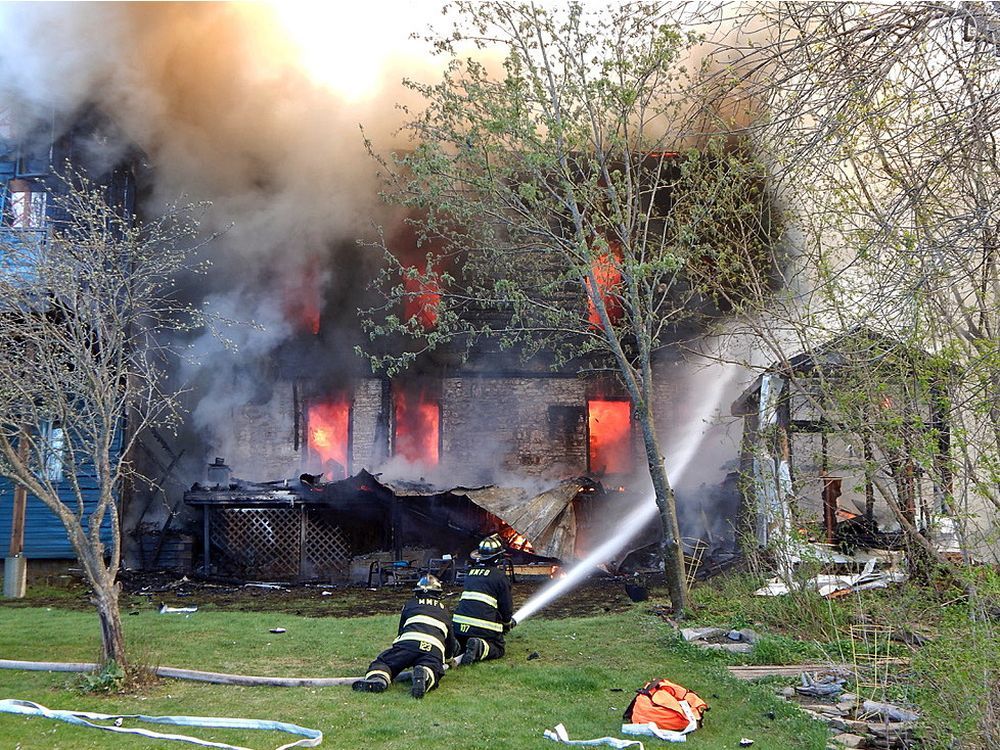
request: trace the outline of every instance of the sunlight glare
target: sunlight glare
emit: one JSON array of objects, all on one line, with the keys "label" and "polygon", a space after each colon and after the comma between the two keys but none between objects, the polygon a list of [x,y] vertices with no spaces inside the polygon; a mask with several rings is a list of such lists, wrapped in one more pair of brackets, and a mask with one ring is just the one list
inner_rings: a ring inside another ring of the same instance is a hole
[{"label": "sunlight glare", "polygon": [[299,52],[301,66],[313,81],[334,91],[350,102],[373,98],[390,61],[413,53],[420,46],[408,37],[413,31],[422,31],[438,6],[432,4],[389,2],[344,3],[338,2],[312,2],[308,0],[271,0],[267,4],[279,28]]}]

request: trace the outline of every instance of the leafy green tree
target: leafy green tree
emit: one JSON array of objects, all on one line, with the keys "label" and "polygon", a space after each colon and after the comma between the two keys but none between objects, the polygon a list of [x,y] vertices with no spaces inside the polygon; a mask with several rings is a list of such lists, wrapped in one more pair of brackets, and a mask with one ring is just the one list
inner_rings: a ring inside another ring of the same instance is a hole
[{"label": "leafy green tree", "polygon": [[[725,223],[692,189],[693,164],[706,164],[697,151],[678,155],[676,149],[705,141],[692,136],[698,111],[685,96],[693,76],[686,63],[697,36],[684,32],[668,6],[639,2],[592,12],[573,2],[561,10],[524,3],[456,3],[453,28],[427,37],[446,65],[436,83],[404,82],[421,102],[421,109],[404,109],[410,149],[385,159],[369,141],[369,150],[381,164],[388,200],[404,209],[420,248],[415,258],[387,237],[379,243],[387,261],[381,280],[385,303],[368,314],[372,339],[390,336],[408,343],[401,352],[373,354],[373,365],[391,372],[412,362],[422,353],[443,345],[469,347],[485,339],[548,358],[553,366],[608,370],[617,376],[631,400],[664,532],[664,562],[673,608],[681,613],[686,601],[684,566],[673,490],[664,463],[654,412],[656,354],[676,336],[677,325],[713,307],[688,280],[687,264],[710,265],[717,245],[706,238]],[[754,168],[746,163],[736,189],[746,189]]]}]

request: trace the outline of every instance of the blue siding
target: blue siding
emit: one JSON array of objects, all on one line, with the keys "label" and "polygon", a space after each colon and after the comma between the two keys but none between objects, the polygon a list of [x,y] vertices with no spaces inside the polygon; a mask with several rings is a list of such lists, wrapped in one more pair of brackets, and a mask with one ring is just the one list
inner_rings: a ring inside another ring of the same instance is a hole
[{"label": "blue siding", "polygon": [[[89,148],[95,138],[116,133],[113,124],[93,110],[81,113],[72,128],[66,129],[51,114],[41,117],[31,130],[35,136],[30,143],[18,144],[0,141],[0,213],[6,206],[6,181],[14,177],[27,177],[33,182],[61,192],[60,181],[53,179],[53,165],[59,166],[71,160],[76,168],[94,167],[91,177],[108,187],[110,199],[130,214],[134,207],[134,188],[130,177],[131,167],[138,164],[138,156],[131,152],[112,168],[89,157]],[[75,558],[64,528],[56,516],[35,497],[29,496],[26,513],[24,554],[29,558]],[[14,488],[8,480],[0,478],[0,554],[8,554],[9,547]],[[15,239],[31,249],[45,241],[46,230],[16,230],[0,227],[0,238],[8,242]],[[84,497],[84,520],[98,503],[98,492],[92,475],[79,477]],[[60,485],[60,497],[67,506],[76,511],[76,497],[66,481]],[[105,517],[101,536],[109,545],[111,538],[110,519]],[[49,222],[61,218],[57,207],[52,206],[50,200],[47,210]],[[12,269],[8,267],[7,272],[27,272],[31,269]],[[112,449],[120,452],[120,438]],[[117,143],[121,138],[116,135],[111,139]],[[0,256],[0,267],[5,260]]]},{"label": "blue siding", "polygon": [[[59,559],[74,559],[76,556],[68,540],[65,529],[61,522],[40,500],[33,496],[29,496],[26,511],[24,545],[24,555],[30,559],[54,558]],[[9,550],[13,496],[13,488],[10,482],[5,479],[0,479],[0,548],[6,556]],[[96,491],[87,490],[85,501],[86,513],[90,513],[97,503],[98,495]],[[111,526],[107,516],[102,526],[102,538],[106,545],[111,543]],[[77,505],[71,489],[60,494],[64,502],[72,508]]]},{"label": "blue siding", "polygon": [[[35,496],[29,495],[26,512],[24,543],[24,555],[29,559],[75,559],[76,555],[69,543],[65,529],[60,520]],[[5,556],[9,550],[13,502],[13,484],[8,480],[0,477],[0,550]],[[81,470],[79,479],[85,502],[85,529],[87,518],[97,504],[99,496],[94,476]],[[76,498],[70,484],[64,480],[60,485],[60,498],[71,509],[76,509]],[[111,519],[106,515],[102,527],[102,539],[107,546],[111,541]],[[112,449],[116,452],[120,450],[120,439],[116,439]]]}]

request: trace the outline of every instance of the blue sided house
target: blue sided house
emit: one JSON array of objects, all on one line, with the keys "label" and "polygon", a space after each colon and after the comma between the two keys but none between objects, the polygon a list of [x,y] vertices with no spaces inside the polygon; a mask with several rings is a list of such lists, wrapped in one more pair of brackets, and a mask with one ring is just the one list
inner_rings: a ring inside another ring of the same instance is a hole
[{"label": "blue sided house", "polygon": [[[29,559],[74,559],[75,555],[61,521],[37,498],[29,494],[25,515],[23,555]],[[69,507],[73,508],[77,506],[76,494],[67,481],[62,480],[62,463],[59,457],[61,446],[61,428],[54,428],[45,436],[52,448],[52,456],[45,467],[50,480],[59,483],[60,499]],[[8,479],[0,478],[0,551],[3,557],[9,555],[14,499],[14,487]],[[88,517],[97,505],[99,493],[93,472],[84,468],[77,472],[84,501],[84,518]],[[107,546],[111,541],[111,530],[110,519],[106,516],[102,525],[102,540]],[[116,452],[120,449],[120,436],[113,447]]]},{"label": "blue sided house", "polygon": [[[3,247],[44,248],[53,222],[60,219],[50,197],[63,185],[55,171],[69,162],[106,186],[108,198],[131,213],[135,206],[137,154],[119,152],[109,155],[107,143],[122,141],[117,137],[110,137],[113,126],[106,118],[93,111],[78,112],[70,122],[61,122],[51,113],[18,111],[7,102],[0,102],[0,266],[9,258]],[[27,559],[74,559],[75,555],[62,523],[39,499],[28,495],[24,520],[23,553]],[[64,431],[59,425],[50,425],[40,436],[51,449],[51,455],[43,467],[48,479],[58,484],[61,499],[71,508],[78,508],[76,491],[63,479]],[[0,557],[9,554],[13,521],[15,486],[9,481],[0,477]],[[78,472],[84,517],[88,516],[97,504],[99,495],[94,472],[82,467]],[[111,539],[111,519],[105,518],[101,536],[109,543]],[[3,272],[31,274],[31,269],[3,267]],[[120,451],[121,441],[119,436],[114,451]]]}]

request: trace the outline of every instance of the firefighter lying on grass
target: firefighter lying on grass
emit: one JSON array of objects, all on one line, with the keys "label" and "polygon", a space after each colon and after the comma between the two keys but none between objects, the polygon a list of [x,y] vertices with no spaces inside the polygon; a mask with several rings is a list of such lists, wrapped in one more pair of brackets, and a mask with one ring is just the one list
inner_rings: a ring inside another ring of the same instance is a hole
[{"label": "firefighter lying on grass", "polygon": [[456,637],[463,650],[461,662],[465,666],[477,661],[501,658],[505,652],[504,633],[514,627],[511,584],[503,568],[505,547],[499,536],[493,535],[482,540],[473,556],[477,561],[465,575],[464,590],[453,616]]},{"label": "firefighter lying on grass", "polygon": [[390,648],[379,654],[369,667],[364,679],[355,681],[352,685],[353,690],[379,693],[385,691],[398,674],[407,668],[412,668],[411,696],[420,698],[437,686],[445,671],[445,661],[455,655],[457,648],[452,626],[452,618],[440,600],[442,587],[438,579],[430,574],[419,579],[414,590],[415,595],[403,606],[397,636]]}]

